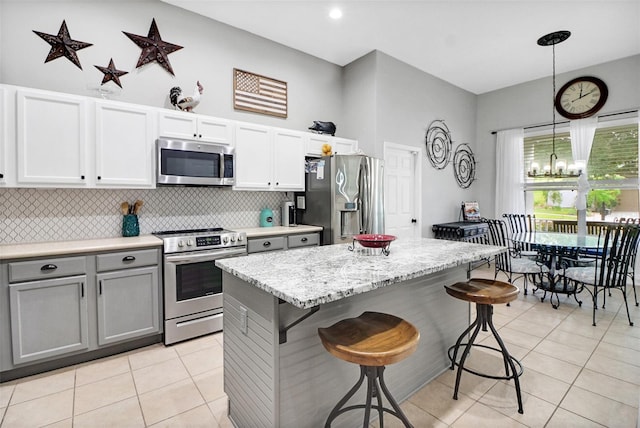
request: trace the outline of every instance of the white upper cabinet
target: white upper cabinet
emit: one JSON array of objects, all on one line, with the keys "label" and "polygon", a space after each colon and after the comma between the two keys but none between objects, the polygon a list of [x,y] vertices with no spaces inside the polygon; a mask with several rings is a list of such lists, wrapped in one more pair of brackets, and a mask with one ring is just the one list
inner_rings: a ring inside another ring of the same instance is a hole
[{"label": "white upper cabinet", "polygon": [[105,101],[95,101],[95,170],[93,179],[97,187],[105,187],[124,188],[128,187],[143,188],[155,188],[154,160],[155,122],[155,112],[151,109],[124,103]]},{"label": "white upper cabinet", "polygon": [[246,123],[237,122],[235,128],[236,168],[236,184],[233,189],[246,190],[298,191],[304,190],[304,160],[306,144],[306,133]]},{"label": "white upper cabinet", "polygon": [[273,134],[269,127],[246,123],[236,122],[235,128],[236,178],[236,183],[233,189],[250,190],[271,190],[272,186],[273,140]]},{"label": "white upper cabinet", "polygon": [[15,123],[15,88],[5,85],[0,85],[0,187],[7,186],[15,186],[15,127],[10,125]]},{"label": "white upper cabinet", "polygon": [[233,132],[231,121],[192,113],[175,111],[160,111],[158,115],[158,122],[159,136],[219,143],[226,144],[233,144],[232,138]]},{"label": "white upper cabinet", "polygon": [[323,156],[322,149],[323,144],[327,144],[331,145],[333,154],[352,154],[356,152],[358,147],[358,141],[344,138],[336,137],[324,134],[319,134],[309,133],[306,152],[307,156],[319,157]]},{"label": "white upper cabinet", "polygon": [[17,185],[33,186],[84,187],[87,183],[87,147],[88,143],[87,124],[87,99],[83,97],[37,90],[18,89],[16,93],[17,108],[16,113],[17,175]]},{"label": "white upper cabinet", "polygon": [[273,179],[275,184],[274,189],[281,191],[305,191],[305,175],[304,166],[307,137],[306,133],[282,129],[274,129],[273,167]]},{"label": "white upper cabinet", "polygon": [[356,152],[358,148],[358,141],[339,137],[332,137],[332,147],[334,154],[341,154],[345,155],[348,154],[352,154]]}]

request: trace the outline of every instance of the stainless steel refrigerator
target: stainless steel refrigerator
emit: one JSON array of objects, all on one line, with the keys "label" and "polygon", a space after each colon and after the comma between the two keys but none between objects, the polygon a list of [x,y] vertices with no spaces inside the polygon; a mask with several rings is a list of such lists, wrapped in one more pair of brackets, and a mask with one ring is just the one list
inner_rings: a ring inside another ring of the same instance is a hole
[{"label": "stainless steel refrigerator", "polygon": [[384,177],[382,160],[362,155],[334,155],[308,161],[306,176],[305,206],[303,211],[299,205],[300,223],[323,226],[322,245],[351,242],[354,235],[365,233],[384,233]]}]

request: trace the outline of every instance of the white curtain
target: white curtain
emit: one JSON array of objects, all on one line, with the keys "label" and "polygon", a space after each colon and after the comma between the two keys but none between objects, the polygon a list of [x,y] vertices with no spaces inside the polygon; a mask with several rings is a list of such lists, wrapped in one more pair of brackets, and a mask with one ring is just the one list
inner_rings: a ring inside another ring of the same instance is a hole
[{"label": "white curtain", "polygon": [[571,145],[574,163],[583,162],[584,166],[583,171],[586,171],[586,169],[598,121],[597,116],[588,118],[570,121],[570,131]]},{"label": "white curtain", "polygon": [[524,159],[523,150],[524,130],[521,128],[502,131],[497,132],[496,161],[496,182],[495,217],[499,219],[504,213],[525,214],[524,184],[523,182],[524,176]]}]

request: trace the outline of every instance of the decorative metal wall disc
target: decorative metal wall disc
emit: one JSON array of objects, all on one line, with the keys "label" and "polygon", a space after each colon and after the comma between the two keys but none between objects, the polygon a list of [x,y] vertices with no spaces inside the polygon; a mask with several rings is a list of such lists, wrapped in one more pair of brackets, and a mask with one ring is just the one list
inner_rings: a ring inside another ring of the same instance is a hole
[{"label": "decorative metal wall disc", "polygon": [[433,120],[429,126],[427,131],[425,140],[427,157],[434,168],[439,169],[445,169],[451,158],[452,146],[452,142],[449,130],[443,120]]},{"label": "decorative metal wall disc", "polygon": [[458,185],[462,188],[468,188],[475,179],[476,164],[473,152],[467,144],[461,144],[456,147],[453,161],[454,173]]}]

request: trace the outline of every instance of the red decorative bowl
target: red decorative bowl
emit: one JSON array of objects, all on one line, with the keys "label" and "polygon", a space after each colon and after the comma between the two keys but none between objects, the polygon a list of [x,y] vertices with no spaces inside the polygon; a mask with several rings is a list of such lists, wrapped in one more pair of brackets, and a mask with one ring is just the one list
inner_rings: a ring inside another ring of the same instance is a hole
[{"label": "red decorative bowl", "polygon": [[384,248],[388,246],[390,242],[395,240],[397,238],[393,235],[375,234],[359,234],[361,235],[356,235],[352,238],[359,242],[363,247],[372,248]]}]

